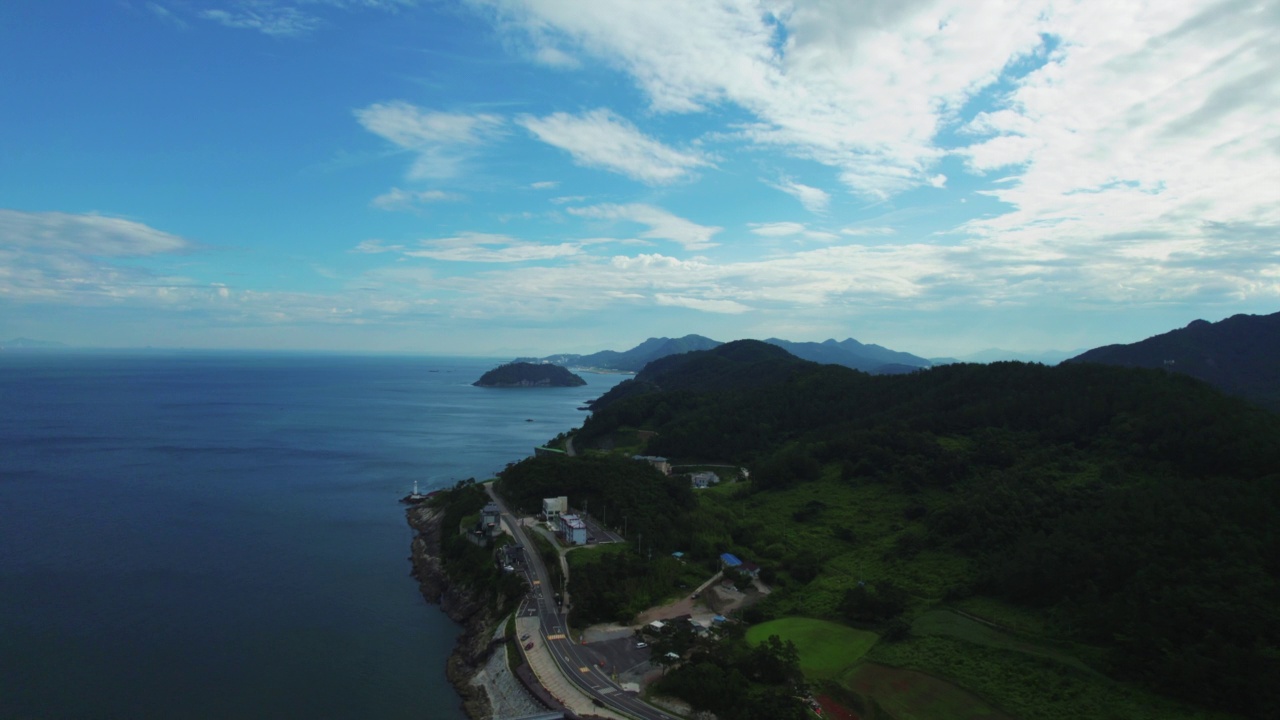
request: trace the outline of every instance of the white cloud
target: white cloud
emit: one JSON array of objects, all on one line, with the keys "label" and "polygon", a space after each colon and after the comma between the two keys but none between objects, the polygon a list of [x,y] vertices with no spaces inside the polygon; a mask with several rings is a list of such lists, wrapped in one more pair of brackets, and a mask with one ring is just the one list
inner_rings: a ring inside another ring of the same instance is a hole
[{"label": "white cloud", "polygon": [[411,179],[437,178],[449,178],[459,174],[462,164],[475,149],[501,135],[504,122],[502,118],[487,113],[469,114],[425,110],[403,101],[393,101],[386,103],[379,103],[354,111],[358,122],[368,130],[386,139],[401,148],[416,153],[418,157],[408,174]]},{"label": "white cloud", "polygon": [[639,234],[641,238],[670,240],[681,244],[687,250],[701,250],[717,246],[710,240],[723,228],[711,226],[703,226],[672,214],[660,208],[645,204],[603,204],[581,208],[571,208],[567,211],[574,216],[611,220],[622,220],[647,225],[649,229]]},{"label": "white cloud", "polygon": [[421,204],[458,201],[462,199],[462,195],[438,190],[414,191],[403,190],[397,187],[371,200],[371,204],[375,207],[386,210],[399,210],[410,209]]},{"label": "white cloud", "polygon": [[840,237],[836,234],[824,231],[810,230],[805,224],[796,222],[775,222],[771,223],[748,223],[751,233],[764,237],[802,237],[809,240],[826,241],[834,241]]},{"label": "white cloud", "polygon": [[135,221],[96,214],[73,214],[58,212],[28,212],[0,209],[0,246],[35,249],[45,253],[73,253],[86,256],[117,257],[139,257],[190,250],[193,244],[181,237],[160,231]]},{"label": "white cloud", "polygon": [[301,11],[297,8],[270,4],[241,4],[237,10],[210,9],[199,12],[201,17],[231,28],[253,30],[274,37],[293,37],[308,34],[320,26],[322,22],[318,17]]},{"label": "white cloud", "polygon": [[[556,0],[471,0],[486,9],[507,34],[606,64],[628,75],[658,113],[701,113],[700,122],[745,113],[749,120],[736,126],[737,139],[833,167],[847,187],[868,198],[885,198],[912,188],[956,186],[937,166],[948,154],[961,158],[974,174],[999,170],[1009,176],[991,192],[1007,209],[961,226],[971,236],[963,245],[1001,269],[972,271],[976,281],[1016,270],[1061,293],[1155,301],[1207,292],[1255,298],[1275,295],[1276,257],[1254,231],[1230,238],[1206,228],[1280,228],[1280,136],[1274,119],[1280,103],[1280,5],[1259,0],[1101,3],[1036,0],[978,3],[966,0],[752,1],[619,0],[606,4]],[[997,282],[994,298],[1013,296],[1032,286],[1025,279]]]},{"label": "white cloud", "polygon": [[606,169],[649,184],[666,184],[688,176],[694,169],[711,164],[701,153],[677,150],[646,136],[628,121],[605,109],[596,109],[577,116],[560,112],[541,118],[525,115],[516,120],[541,141],[569,152],[577,163],[584,166]]},{"label": "white cloud", "polygon": [[[1012,168],[1012,174],[989,193],[1012,208],[1000,216],[975,220],[964,226],[986,245],[1031,258],[1093,256],[1096,263],[1080,276],[1077,292],[1096,292],[1106,298],[1163,298],[1219,286],[1246,298],[1274,293],[1277,286],[1246,267],[1275,268],[1274,238],[1246,230],[1280,226],[1274,188],[1280,187],[1280,136],[1274,121],[1280,102],[1280,5],[1244,2],[1233,5],[1141,3],[1056,7],[1050,25],[1061,43],[1045,64],[1019,81],[997,110],[978,115],[965,130],[979,139],[959,152],[975,172]],[[1137,269],[1130,277],[1120,269],[1126,264]]]},{"label": "white cloud", "polygon": [[364,254],[377,254],[389,252],[399,252],[403,250],[405,246],[399,245],[385,245],[382,240],[370,239],[361,242],[351,251]]},{"label": "white cloud", "polygon": [[530,185],[530,189],[541,190],[555,189],[560,185],[559,181],[538,181],[540,182],[535,182]]},{"label": "white cloud", "polygon": [[803,206],[807,210],[814,213],[823,213],[827,210],[830,200],[830,194],[820,189],[789,180],[784,180],[771,186],[796,198]]},{"label": "white cloud", "polygon": [[547,245],[520,240],[508,236],[482,233],[463,233],[457,236],[431,240],[423,240],[419,244],[422,249],[406,250],[403,254],[407,256],[455,262],[503,263],[524,262],[555,259],[580,254],[581,243],[562,243],[554,245]]},{"label": "white cloud", "polygon": [[730,314],[738,314],[747,312],[752,308],[732,300],[722,300],[661,294],[655,294],[654,299],[658,305],[683,307],[709,313]]},{"label": "white cloud", "polygon": [[[292,0],[232,0],[223,8],[206,9],[199,12],[197,16],[231,28],[252,30],[274,37],[296,37],[309,34],[323,25],[324,21],[314,10],[324,6],[342,10],[371,9],[393,12],[416,5],[419,0]],[[155,3],[148,3],[151,10],[159,16],[185,26],[171,11]]]},{"label": "white cloud", "polygon": [[156,17],[179,28],[186,29],[190,25],[177,15],[167,8],[160,4],[155,2],[148,2],[147,7]]},{"label": "white cloud", "polygon": [[929,168],[943,155],[934,143],[939,130],[971,98],[994,82],[1009,61],[1029,54],[1040,46],[1045,3],[1012,1],[998,7],[959,0],[933,2],[818,0],[802,3],[755,1],[686,2],[682,0],[621,0],[609,3],[583,3],[569,0],[472,0],[473,5],[489,9],[504,29],[543,46],[575,51],[598,59],[630,75],[657,112],[698,112],[729,102],[755,119],[740,130],[742,138],[832,166],[851,189],[868,196],[883,196],[929,183]]},{"label": "white cloud", "polygon": [[367,129],[406,149],[414,149],[441,144],[479,144],[488,140],[503,123],[502,118],[489,114],[473,114],[427,111],[403,101],[394,101],[386,103],[378,103],[354,112],[358,121]]},{"label": "white cloud", "polygon": [[886,236],[896,234],[894,228],[885,226],[853,226],[840,229],[840,234],[852,237],[873,236]]},{"label": "white cloud", "polygon": [[168,302],[194,294],[208,296],[209,288],[146,266],[160,264],[166,256],[185,254],[195,249],[192,242],[132,220],[95,214],[74,214],[58,212],[29,212],[0,209],[0,300],[78,305],[98,305],[137,301]]}]

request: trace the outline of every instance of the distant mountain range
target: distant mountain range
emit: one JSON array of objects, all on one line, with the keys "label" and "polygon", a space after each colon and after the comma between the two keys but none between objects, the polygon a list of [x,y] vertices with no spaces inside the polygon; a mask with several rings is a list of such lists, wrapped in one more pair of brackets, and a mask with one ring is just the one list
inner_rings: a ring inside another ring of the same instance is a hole
[{"label": "distant mountain range", "polygon": [[691,334],[677,339],[665,338],[649,338],[630,350],[620,351],[607,350],[586,355],[572,354],[560,354],[539,358],[516,358],[515,362],[532,362],[551,363],[571,367],[578,367],[633,372],[637,372],[654,359],[697,350],[708,350],[723,344],[702,336]]},{"label": "distant mountain range", "polygon": [[973,353],[956,357],[929,358],[934,365],[943,365],[957,363],[980,363],[984,364],[994,362],[1007,361],[1034,362],[1049,365],[1055,365],[1081,353],[1085,349],[1081,348],[1070,351],[1051,350],[1040,352],[1021,352],[996,348],[992,348]]},{"label": "distant mountain range", "polygon": [[62,349],[70,347],[60,342],[36,340],[24,337],[20,337],[5,341],[0,341],[0,349]]},{"label": "distant mountain range", "polygon": [[[863,344],[851,338],[843,341],[829,340],[822,342],[793,342],[776,338],[763,341],[783,349],[799,358],[825,364],[836,364],[874,374],[894,374],[914,371],[932,366],[930,360],[908,353],[891,350],[875,344]],[[561,354],[538,358],[517,358],[517,362],[535,362],[552,363],[566,366],[637,372],[656,359],[698,350],[709,350],[725,344],[703,336],[691,334],[680,338],[650,338],[634,348],[621,352],[608,350],[587,355]]]},{"label": "distant mountain range", "polygon": [[1209,383],[1228,393],[1254,401],[1274,411],[1280,412],[1280,313],[1266,315],[1236,315],[1215,323],[1197,319],[1184,327],[1134,343],[1110,345],[1090,350],[1072,358],[1067,362],[1087,362],[1130,367],[1157,368],[1189,375]]}]

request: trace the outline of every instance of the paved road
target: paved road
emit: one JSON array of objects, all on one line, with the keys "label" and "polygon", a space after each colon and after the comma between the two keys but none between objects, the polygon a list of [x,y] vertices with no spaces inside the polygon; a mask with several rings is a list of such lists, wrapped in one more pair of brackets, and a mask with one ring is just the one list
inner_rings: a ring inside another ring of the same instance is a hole
[{"label": "paved road", "polygon": [[490,496],[499,507],[517,542],[523,547],[526,560],[525,569],[534,591],[532,600],[524,600],[519,612],[525,613],[535,608],[540,620],[539,630],[543,642],[562,673],[585,694],[604,706],[629,716],[646,720],[676,720],[671,715],[644,702],[634,693],[623,691],[597,663],[597,657],[589,650],[573,643],[568,635],[565,620],[554,598],[554,588],[536,547],[526,534],[518,519],[507,509],[490,484],[485,487]]}]

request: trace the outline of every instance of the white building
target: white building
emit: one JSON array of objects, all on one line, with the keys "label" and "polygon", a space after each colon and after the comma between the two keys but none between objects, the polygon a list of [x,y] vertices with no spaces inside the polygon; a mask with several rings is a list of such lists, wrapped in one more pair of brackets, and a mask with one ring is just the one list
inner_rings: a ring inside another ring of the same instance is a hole
[{"label": "white building", "polygon": [[717,483],[719,479],[715,472],[708,471],[704,471],[691,474],[691,483],[694,488],[705,488]]},{"label": "white building", "polygon": [[554,521],[561,515],[568,512],[568,498],[565,496],[554,498],[544,498],[542,506],[542,512],[545,519],[550,522]]}]

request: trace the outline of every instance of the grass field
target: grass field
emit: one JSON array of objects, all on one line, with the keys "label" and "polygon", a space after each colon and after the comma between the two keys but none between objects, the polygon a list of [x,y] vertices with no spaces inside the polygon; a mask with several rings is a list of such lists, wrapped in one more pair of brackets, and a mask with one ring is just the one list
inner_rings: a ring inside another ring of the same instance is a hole
[{"label": "grass field", "polygon": [[1014,637],[975,620],[960,615],[948,610],[932,610],[916,618],[911,627],[912,634],[923,637],[936,635],[953,637],[968,642],[988,647],[1009,650],[1048,659],[1085,673],[1096,672],[1077,657],[1050,645],[1033,643]]},{"label": "grass field", "polygon": [[751,627],[747,633],[747,642],[758,643],[775,634],[784,641],[791,640],[798,650],[801,668],[807,679],[818,680],[838,677],[859,661],[878,640],[877,634],[826,621],[807,618],[792,617],[775,620]]}]

